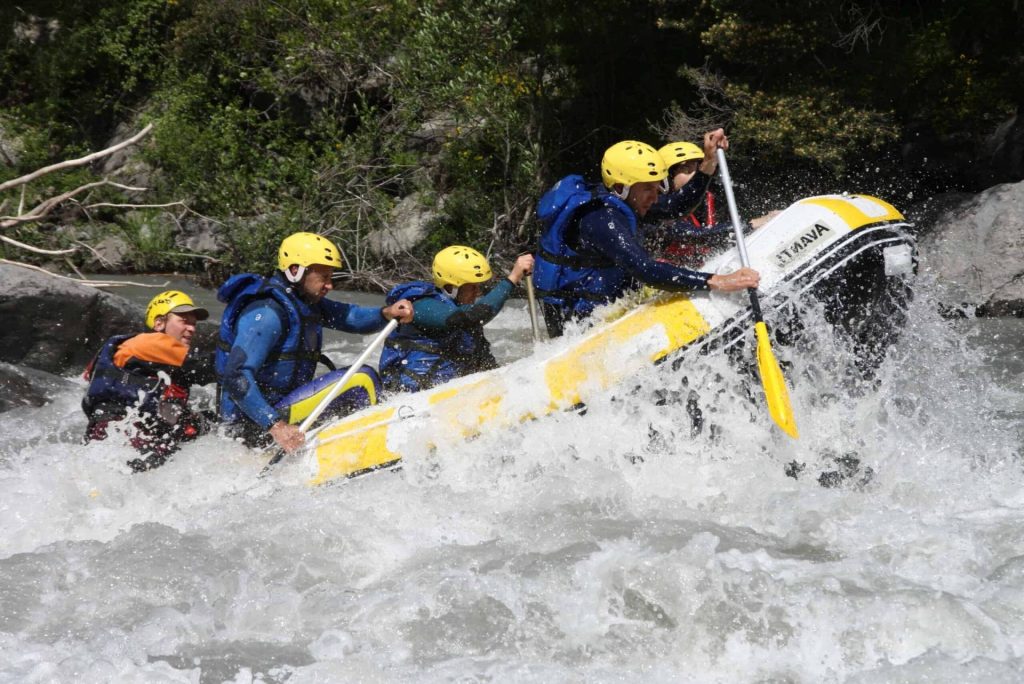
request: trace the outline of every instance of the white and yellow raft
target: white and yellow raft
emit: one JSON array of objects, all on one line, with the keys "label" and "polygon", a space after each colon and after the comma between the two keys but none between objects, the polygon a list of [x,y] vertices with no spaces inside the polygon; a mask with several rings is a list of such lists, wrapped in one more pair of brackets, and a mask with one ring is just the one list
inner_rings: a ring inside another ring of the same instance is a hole
[{"label": "white and yellow raft", "polygon": [[[405,457],[432,445],[470,438],[486,430],[497,430],[584,403],[633,374],[637,369],[693,348],[721,349],[751,334],[747,294],[698,292],[687,296],[665,294],[630,307],[609,307],[603,323],[539,346],[531,356],[496,370],[475,374],[422,393],[405,394],[325,425],[310,434],[309,463],[311,484],[319,484],[397,465]],[[804,296],[827,296],[838,326],[866,318],[853,316],[844,307],[857,311],[877,305],[892,309],[892,302],[906,297],[916,262],[914,243],[901,214],[890,204],[870,196],[818,196],[798,201],[746,238],[751,266],[761,272],[762,306],[773,309]],[[705,271],[728,273],[740,266],[735,248],[706,262]],[[512,391],[528,385],[530,392]]]}]

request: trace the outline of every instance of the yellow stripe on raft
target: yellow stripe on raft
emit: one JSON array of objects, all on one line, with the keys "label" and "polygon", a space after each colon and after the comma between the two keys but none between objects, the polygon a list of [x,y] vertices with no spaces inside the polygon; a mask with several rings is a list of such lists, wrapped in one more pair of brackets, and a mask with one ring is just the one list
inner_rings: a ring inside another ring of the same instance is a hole
[{"label": "yellow stripe on raft", "polygon": [[[890,221],[901,221],[905,218],[894,206],[880,199],[865,195],[855,195],[851,198],[833,197],[815,197],[802,200],[797,204],[811,204],[823,207],[835,213],[853,230],[869,225]],[[871,205],[872,212],[867,213],[857,205],[857,201]]]},{"label": "yellow stripe on raft", "polygon": [[565,408],[582,402],[580,391],[584,385],[606,389],[620,379],[623,360],[628,355],[622,346],[635,343],[639,336],[653,330],[663,331],[666,337],[664,343],[649,352],[648,359],[653,362],[699,338],[710,331],[710,326],[690,300],[682,296],[659,300],[629,314],[602,331],[584,339],[580,345],[562,357],[547,362],[545,375],[551,400],[551,409]]},{"label": "yellow stripe on raft", "polygon": [[317,437],[316,455],[319,469],[310,484],[317,484],[389,463],[400,459],[400,455],[389,450],[386,439],[390,421],[395,418],[396,408],[386,406],[372,408],[361,414],[352,417],[333,427],[325,429]]},{"label": "yellow stripe on raft", "polygon": [[[653,362],[693,342],[710,331],[710,326],[690,300],[683,296],[673,296],[643,305],[581,339],[577,345],[546,360],[536,360],[544,369],[545,387],[540,389],[524,404],[518,401],[514,409],[507,408],[504,399],[509,391],[505,369],[501,368],[474,376],[475,381],[429,390],[424,398],[429,416],[414,416],[429,419],[429,430],[417,425],[419,447],[430,446],[435,434],[467,439],[479,434],[485,426],[499,429],[575,405],[585,398],[587,391],[607,389],[637,368],[637,360]],[[318,484],[396,462],[402,458],[401,441],[410,437],[400,432],[394,436],[399,444],[388,445],[388,433],[402,423],[394,407],[383,406],[365,410],[326,428],[318,434],[316,450],[317,470],[310,484]]]}]

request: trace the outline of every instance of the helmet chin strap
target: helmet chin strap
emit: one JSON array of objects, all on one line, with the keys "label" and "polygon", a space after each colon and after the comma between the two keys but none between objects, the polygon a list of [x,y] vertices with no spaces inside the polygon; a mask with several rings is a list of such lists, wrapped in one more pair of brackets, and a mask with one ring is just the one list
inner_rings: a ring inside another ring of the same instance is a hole
[{"label": "helmet chin strap", "polygon": [[[631,184],[622,184],[622,189],[617,191],[614,186],[610,189],[610,193],[622,200],[626,200],[629,194],[631,188]],[[668,193],[670,188],[669,181],[667,177],[660,181],[659,188],[662,193]]]},{"label": "helmet chin strap", "polygon": [[[305,272],[305,267],[300,265],[292,265],[294,266],[283,270],[283,274],[288,281],[292,283],[298,283],[302,278]],[[295,268],[295,273],[291,272],[293,267]]]}]

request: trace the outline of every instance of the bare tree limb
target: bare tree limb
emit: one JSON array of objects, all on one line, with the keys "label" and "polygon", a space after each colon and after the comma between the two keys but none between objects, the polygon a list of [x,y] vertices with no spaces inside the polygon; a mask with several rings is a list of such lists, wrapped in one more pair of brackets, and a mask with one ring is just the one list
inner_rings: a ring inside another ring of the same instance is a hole
[{"label": "bare tree limb", "polygon": [[99,262],[102,265],[109,268],[112,264],[111,262],[100,254],[98,250],[86,243],[78,240],[74,240],[75,243],[89,250]]},{"label": "bare tree limb", "polygon": [[135,188],[117,183],[105,179],[85,184],[79,187],[43,201],[27,213],[21,213],[17,216],[8,216],[0,217],[0,228],[9,228],[24,223],[34,222],[44,218],[59,204],[86,190],[97,187],[109,185],[123,189],[140,190],[145,190],[145,188]]},{"label": "bare tree limb", "polygon": [[69,254],[75,252],[77,248],[66,249],[62,250],[48,250],[35,247],[18,241],[8,237],[0,235],[0,240],[18,248],[35,253],[47,255],[58,255]]},{"label": "bare tree limb", "polygon": [[167,252],[167,256],[178,256],[202,259],[211,263],[221,263],[221,260],[212,256],[203,254],[186,252]]},{"label": "bare tree limb", "polygon": [[76,267],[69,257],[65,257],[64,261],[70,269],[76,273],[81,280],[87,280],[86,276]]},{"label": "bare tree limb", "polygon": [[68,160],[44,167],[24,176],[0,184],[0,192],[20,185],[24,185],[42,176],[57,170],[85,165],[97,159],[102,158],[131,145],[137,142],[152,130],[153,125],[149,124],[141,131],[134,136],[120,143],[105,149],[74,160]]},{"label": "bare tree limb", "polygon": [[167,287],[171,281],[166,281],[161,284],[150,284],[131,281],[120,281],[88,280],[70,277],[50,272],[40,267],[20,262],[0,258],[0,263],[16,266],[40,272],[52,277],[70,281],[95,288],[110,287],[133,286],[157,289],[162,289]]},{"label": "bare tree limb", "polygon": [[187,207],[183,201],[176,201],[174,202],[159,204],[144,204],[122,203],[95,203],[86,205],[82,205],[82,209],[92,209],[101,207],[120,208],[165,208],[175,206]]}]

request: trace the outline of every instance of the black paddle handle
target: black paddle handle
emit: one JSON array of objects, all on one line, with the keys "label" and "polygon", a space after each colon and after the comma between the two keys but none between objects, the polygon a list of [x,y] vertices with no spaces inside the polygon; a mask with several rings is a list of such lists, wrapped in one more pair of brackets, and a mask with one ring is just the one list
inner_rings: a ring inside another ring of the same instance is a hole
[{"label": "black paddle handle", "polygon": [[763,317],[756,288],[748,288],[748,291],[753,315],[755,322],[763,322]]}]

